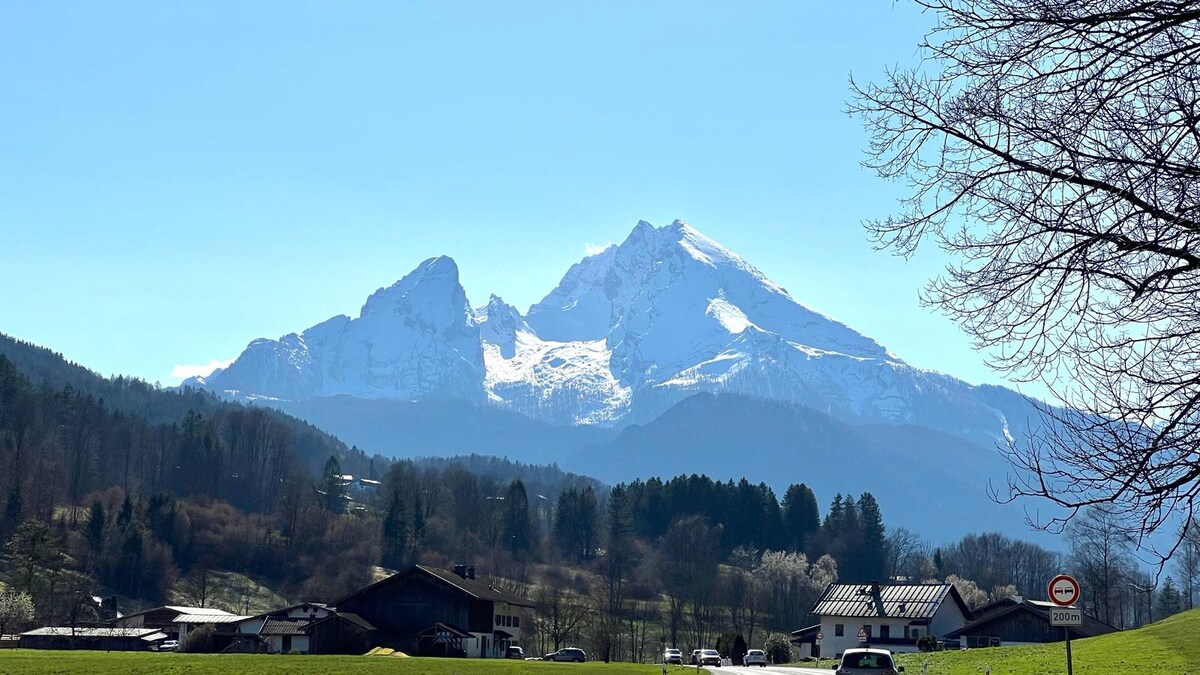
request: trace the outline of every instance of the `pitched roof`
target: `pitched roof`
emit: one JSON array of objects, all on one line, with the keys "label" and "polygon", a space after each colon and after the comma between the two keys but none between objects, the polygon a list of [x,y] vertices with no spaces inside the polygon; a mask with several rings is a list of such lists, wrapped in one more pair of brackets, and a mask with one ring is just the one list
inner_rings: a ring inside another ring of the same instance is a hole
[{"label": "pitched roof", "polygon": [[318,625],[330,621],[335,621],[340,620],[351,624],[367,632],[372,632],[378,630],[372,624],[357,614],[349,612],[339,612],[335,611],[325,617],[312,621],[305,630],[308,632]]},{"label": "pitched roof", "polygon": [[270,610],[247,618],[257,619],[261,618],[265,619],[277,615],[285,615],[293,610],[308,607],[331,611],[330,606],[323,603],[309,602],[305,602],[282,608]]},{"label": "pitched roof", "polygon": [[45,627],[19,634],[23,636],[42,636],[88,638],[137,638],[150,641],[166,639],[167,635],[155,629],[137,628],[73,628],[69,627]]},{"label": "pitched roof", "polygon": [[965,617],[970,617],[971,613],[952,584],[830,584],[816,603],[811,612],[816,615],[873,618],[886,617],[895,618],[930,619],[947,599],[952,599],[960,608]]},{"label": "pitched roof", "polygon": [[303,635],[310,622],[308,619],[279,619],[267,618],[259,632],[259,635]]},{"label": "pitched roof", "polygon": [[222,624],[239,622],[252,617],[231,614],[224,612],[218,614],[214,613],[182,614],[178,615],[173,619],[173,623],[196,624]]},{"label": "pitched roof", "polygon": [[405,570],[397,573],[357,591],[339,600],[334,606],[339,606],[347,600],[382,586],[387,585],[401,578],[414,574],[424,574],[473,598],[505,603],[525,607],[534,607],[533,602],[496,588],[481,580],[463,578],[449,570],[421,565],[415,565]]},{"label": "pitched roof", "polygon": [[[987,626],[1000,619],[1016,612],[1025,612],[1037,617],[1049,623],[1050,619],[1049,613],[1051,608],[1058,605],[1044,601],[1024,600],[1019,602],[1010,598],[1007,608],[991,611],[980,618],[962,627],[949,632],[946,637],[953,638],[965,635],[977,634],[982,630],[986,630]],[[1086,614],[1082,614],[1083,624],[1079,626],[1072,626],[1070,629],[1074,637],[1091,637],[1117,631],[1117,628]],[[995,605],[1000,603],[991,603]]]},{"label": "pitched roof", "polygon": [[181,614],[229,614],[229,612],[213,608],[208,608],[184,606],[159,606],[131,614],[123,615],[119,618],[125,619],[163,610],[169,610]]}]

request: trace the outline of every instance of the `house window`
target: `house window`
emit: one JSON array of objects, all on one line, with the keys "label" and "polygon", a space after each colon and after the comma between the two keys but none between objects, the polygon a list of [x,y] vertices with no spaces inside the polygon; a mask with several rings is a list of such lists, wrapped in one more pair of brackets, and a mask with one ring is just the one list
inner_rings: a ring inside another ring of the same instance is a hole
[{"label": "house window", "polygon": [[915,627],[913,627],[911,633],[911,637],[914,638],[918,638],[919,636],[919,629]]},{"label": "house window", "polygon": [[844,636],[844,624],[835,624],[835,636],[839,637]]},{"label": "house window", "polygon": [[515,616],[514,618],[513,616],[513,627],[518,628],[520,627],[520,618],[519,616]]},{"label": "house window", "polygon": [[886,625],[882,625],[880,629],[880,639],[890,639],[890,626]]},{"label": "house window", "polygon": [[502,615],[496,614],[495,617],[495,625],[499,626],[502,625]]}]

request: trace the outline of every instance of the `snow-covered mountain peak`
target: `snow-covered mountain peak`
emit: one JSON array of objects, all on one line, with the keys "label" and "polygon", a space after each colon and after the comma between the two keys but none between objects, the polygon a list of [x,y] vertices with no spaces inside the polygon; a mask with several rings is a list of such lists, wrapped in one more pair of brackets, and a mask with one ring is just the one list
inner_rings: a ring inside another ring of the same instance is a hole
[{"label": "snow-covered mountain peak", "polygon": [[454,260],[446,256],[438,256],[424,261],[411,272],[389,287],[379,289],[369,297],[361,309],[360,317],[364,318],[373,315],[421,313],[438,305],[452,304],[456,314],[460,299],[465,304],[465,294],[459,282],[459,270]]},{"label": "snow-covered mountain peak", "polygon": [[475,320],[479,327],[480,337],[485,343],[497,345],[503,358],[509,359],[514,356],[517,333],[533,333],[524,318],[515,307],[505,302],[499,296],[492,294],[487,305],[475,310]]}]

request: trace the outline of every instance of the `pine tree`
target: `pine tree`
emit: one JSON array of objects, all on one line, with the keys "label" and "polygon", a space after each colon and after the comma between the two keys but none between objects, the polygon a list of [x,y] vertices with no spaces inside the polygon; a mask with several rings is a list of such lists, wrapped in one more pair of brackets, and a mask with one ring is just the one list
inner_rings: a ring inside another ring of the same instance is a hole
[{"label": "pine tree", "polygon": [[1157,619],[1163,619],[1183,611],[1183,600],[1182,595],[1171,576],[1167,576],[1162,586],[1157,595],[1155,610],[1155,615]]},{"label": "pine tree", "polygon": [[785,545],[789,550],[802,551],[810,544],[809,539],[820,527],[819,510],[815,495],[805,484],[792,484],[785,493],[782,510],[785,534]]},{"label": "pine tree", "polygon": [[870,492],[864,492],[858,499],[858,509],[861,527],[861,537],[858,549],[858,571],[862,580],[886,580],[888,552],[885,529],[880,508],[877,501]]},{"label": "pine tree", "polygon": [[336,456],[331,455],[324,465],[323,476],[326,509],[335,513],[339,513],[345,510],[345,503],[346,488],[341,479],[342,469]]},{"label": "pine tree", "polygon": [[390,495],[381,530],[381,564],[392,569],[399,569],[407,565],[406,555],[407,551],[408,525],[403,502],[398,492],[393,490]]},{"label": "pine tree", "polygon": [[503,527],[504,545],[511,552],[515,554],[527,553],[533,547],[532,534],[533,530],[530,515],[527,492],[523,482],[515,478],[509,485],[505,495],[505,511]]},{"label": "pine tree", "polygon": [[102,504],[98,501],[93,501],[90,510],[87,531],[87,539],[90,552],[94,554],[102,552],[105,526],[105,514]]}]

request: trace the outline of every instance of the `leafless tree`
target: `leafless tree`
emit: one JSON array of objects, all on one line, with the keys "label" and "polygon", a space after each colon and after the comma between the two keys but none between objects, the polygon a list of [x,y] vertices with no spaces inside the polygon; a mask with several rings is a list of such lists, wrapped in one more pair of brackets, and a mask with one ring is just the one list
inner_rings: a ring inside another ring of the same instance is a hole
[{"label": "leafless tree", "polygon": [[586,599],[574,595],[562,584],[551,582],[540,587],[534,599],[537,609],[537,625],[545,634],[555,651],[561,648],[564,642],[576,635],[591,614],[591,609]]},{"label": "leafless tree", "polygon": [[1058,531],[1083,508],[1097,504],[1138,535],[1173,530],[1180,517],[1191,517],[1200,486],[1200,68],[1200,0],[914,0],[938,19],[921,46],[924,58],[916,69],[890,71],[880,83],[854,83],[849,111],[863,121],[871,136],[866,165],[885,178],[906,181],[908,188],[897,215],[867,223],[880,246],[908,256],[930,238],[952,256],[946,275],[931,282],[923,299],[957,321],[981,348],[988,348],[994,366],[1018,380],[1046,382],[1063,407],[1049,408],[1029,441],[1008,449],[1015,469],[1006,498],[1034,496],[1065,506],[1066,512],[1037,522]]},{"label": "leafless tree", "polygon": [[1093,507],[1071,523],[1068,529],[1068,538],[1071,545],[1070,564],[1083,587],[1089,589],[1087,594],[1082,598],[1083,606],[1089,609],[1091,614],[1113,625],[1118,624],[1121,613],[1118,608],[1122,603],[1125,587],[1124,580],[1136,571],[1130,552],[1132,541],[1114,523],[1111,516],[1099,508]]},{"label": "leafless tree", "polygon": [[1192,609],[1195,605],[1195,595],[1200,586],[1200,522],[1193,520],[1188,525],[1188,530],[1184,536],[1184,540],[1176,559],[1176,570],[1184,602],[1184,609]]}]

